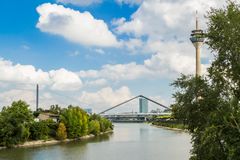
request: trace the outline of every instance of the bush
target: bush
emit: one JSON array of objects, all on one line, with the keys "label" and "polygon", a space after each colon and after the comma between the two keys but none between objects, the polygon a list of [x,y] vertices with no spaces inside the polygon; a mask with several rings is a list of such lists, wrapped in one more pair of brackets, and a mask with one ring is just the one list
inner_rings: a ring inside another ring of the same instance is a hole
[{"label": "bush", "polygon": [[60,122],[58,127],[56,135],[57,137],[57,139],[61,140],[65,140],[67,137],[66,127],[65,127],[64,123]]},{"label": "bush", "polygon": [[100,125],[99,121],[95,120],[91,120],[93,121],[90,121],[89,126],[89,132],[90,134],[99,135],[100,131]]},{"label": "bush", "polygon": [[48,138],[50,129],[49,130],[48,123],[47,121],[41,121],[39,122],[33,122],[30,127],[30,138],[33,140],[46,140]]}]

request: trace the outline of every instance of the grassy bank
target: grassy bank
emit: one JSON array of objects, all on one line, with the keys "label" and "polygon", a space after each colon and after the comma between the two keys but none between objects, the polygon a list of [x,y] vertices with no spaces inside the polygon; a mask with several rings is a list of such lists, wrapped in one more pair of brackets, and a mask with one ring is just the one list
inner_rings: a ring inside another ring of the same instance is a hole
[{"label": "grassy bank", "polygon": [[152,125],[157,126],[170,128],[184,130],[186,129],[186,126],[184,124],[172,121],[160,121],[156,122],[152,122]]}]

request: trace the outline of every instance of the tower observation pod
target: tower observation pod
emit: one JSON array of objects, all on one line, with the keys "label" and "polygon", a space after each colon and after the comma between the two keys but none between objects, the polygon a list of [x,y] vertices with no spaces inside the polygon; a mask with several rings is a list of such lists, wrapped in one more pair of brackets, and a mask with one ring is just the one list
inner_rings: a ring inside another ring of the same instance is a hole
[{"label": "tower observation pod", "polygon": [[199,29],[198,19],[197,12],[196,13],[196,29],[192,31],[190,39],[194,46],[196,50],[196,76],[201,76],[201,59],[200,55],[201,51],[200,49],[203,44],[205,40],[205,35],[203,31],[204,30]]}]

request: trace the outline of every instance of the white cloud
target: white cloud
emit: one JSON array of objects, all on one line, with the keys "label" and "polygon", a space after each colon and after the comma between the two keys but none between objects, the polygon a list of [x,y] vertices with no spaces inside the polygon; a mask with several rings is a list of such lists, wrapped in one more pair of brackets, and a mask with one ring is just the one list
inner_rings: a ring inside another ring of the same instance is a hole
[{"label": "white cloud", "polygon": [[124,86],[116,90],[114,90],[110,87],[103,88],[100,90],[96,92],[83,92],[81,96],[79,97],[79,101],[90,105],[91,106],[93,106],[96,112],[99,112],[109,108],[110,107],[129,99],[132,98],[132,95],[128,87]]},{"label": "white cloud", "polygon": [[131,15],[131,20],[120,24],[115,30],[120,34],[126,33],[128,34],[132,34],[137,37],[146,35],[153,39],[159,39],[159,37],[163,38],[171,38],[175,36],[185,36],[189,34],[188,32],[193,28],[194,22],[194,14],[197,9],[201,18],[201,20],[206,11],[213,7],[221,6],[224,4],[224,0],[208,0],[210,1],[202,0],[176,0],[172,1],[168,0],[144,0],[143,2],[135,13]]},{"label": "white cloud", "polygon": [[68,4],[72,4],[78,6],[88,6],[93,4],[97,4],[102,2],[102,0],[58,0],[56,1],[61,3]]},{"label": "white cloud", "polygon": [[0,109],[2,106],[6,106],[9,105],[14,101],[23,100],[27,102],[29,104],[34,104],[35,100],[35,93],[34,91],[20,90],[16,89],[12,89],[4,92],[1,92],[0,96],[1,102],[1,104]]},{"label": "white cloud", "polygon": [[118,18],[114,18],[111,22],[112,25],[114,26],[118,26],[124,24],[126,22],[126,18],[122,17],[120,18],[116,19]]},{"label": "white cloud", "polygon": [[[104,65],[101,69],[97,70],[89,70],[81,71],[78,73],[81,78],[92,79],[97,79],[101,78],[115,82],[130,80],[154,78],[168,78],[173,79],[177,77],[180,73],[187,74],[195,74],[195,49],[190,42],[188,43],[184,42],[180,43],[172,41],[170,42],[153,41],[143,44],[142,51],[147,50],[154,53],[150,58],[144,60],[143,64],[137,64],[133,62],[125,64]],[[206,64],[202,64],[202,74],[206,73],[206,68],[210,65]],[[206,53],[202,53],[203,57],[207,57]]]},{"label": "white cloud", "polygon": [[107,85],[107,80],[102,78],[101,79],[91,80],[93,81],[88,81],[84,84],[89,87],[102,86]]},{"label": "white cloud", "polygon": [[133,38],[128,39],[130,40],[124,41],[123,45],[124,44],[128,50],[132,53],[138,53],[140,52],[141,54],[143,46],[145,45],[143,41],[141,39]]},{"label": "white cloud", "polygon": [[30,65],[13,64],[11,61],[3,60],[5,59],[0,59],[0,76],[0,82],[19,84],[21,84],[25,86],[25,88],[28,88],[28,85],[35,84],[39,84],[45,86],[49,86],[54,90],[77,90],[82,86],[82,82],[81,80],[76,73],[69,71],[65,69],[54,70],[47,72],[44,71],[40,69],[36,69],[34,66]]},{"label": "white cloud", "polygon": [[80,78],[74,73],[65,69],[62,68],[58,70],[53,70],[49,72],[49,74],[51,78],[53,83],[52,85],[52,89],[55,90],[65,91],[66,90],[77,90],[81,88],[82,86],[82,82]]},{"label": "white cloud", "polygon": [[68,8],[63,7],[65,6],[54,4],[46,3],[37,7],[37,11],[40,15],[39,20],[37,24],[37,28],[39,28],[42,32],[46,32],[52,34],[61,36],[70,41],[83,45],[89,46],[110,47],[115,47],[119,45],[119,44],[116,38],[108,28],[107,24],[102,20],[95,19],[89,12],[84,12],[82,13],[78,11]]},{"label": "white cloud", "polygon": [[81,71],[79,72],[79,76],[83,78],[101,78],[108,79],[114,81],[129,80],[133,80],[135,79],[144,77],[144,76],[152,73],[142,65],[139,65],[134,62],[130,62],[132,63],[124,64],[120,64],[112,65],[108,64],[103,66],[100,70],[95,70]]},{"label": "white cloud", "polygon": [[34,66],[30,65],[25,65],[17,64],[15,65],[10,61],[5,60],[0,58],[0,81],[16,82],[23,83],[33,83],[46,84],[50,82],[50,79],[48,73],[45,72],[40,69],[36,69]]},{"label": "white cloud", "polygon": [[88,71],[83,70],[78,73],[80,77],[85,78],[98,78],[99,76],[98,71],[96,70],[86,70]]}]

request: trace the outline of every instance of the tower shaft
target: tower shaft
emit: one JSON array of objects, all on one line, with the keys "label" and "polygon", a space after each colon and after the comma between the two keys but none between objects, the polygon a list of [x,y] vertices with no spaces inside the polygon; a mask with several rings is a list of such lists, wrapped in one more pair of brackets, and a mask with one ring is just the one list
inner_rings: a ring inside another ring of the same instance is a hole
[{"label": "tower shaft", "polygon": [[196,76],[201,76],[201,49],[200,49],[202,44],[200,43],[202,42],[198,42],[196,45]]}]

